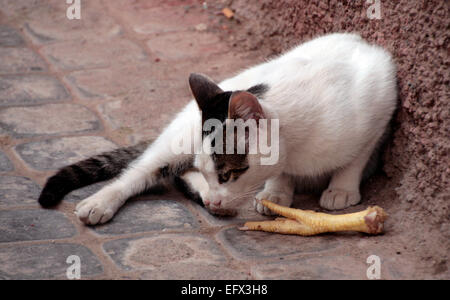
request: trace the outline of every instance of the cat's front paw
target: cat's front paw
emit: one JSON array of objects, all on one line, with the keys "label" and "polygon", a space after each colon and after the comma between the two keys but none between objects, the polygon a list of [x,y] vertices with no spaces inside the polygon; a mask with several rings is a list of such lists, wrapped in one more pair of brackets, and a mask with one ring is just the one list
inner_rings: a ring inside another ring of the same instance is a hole
[{"label": "cat's front paw", "polygon": [[263,190],[256,195],[254,201],[254,207],[257,212],[263,215],[276,215],[271,210],[264,206],[261,202],[263,200],[267,200],[280,205],[290,207],[293,201],[293,200],[292,196],[282,193],[276,193],[269,191]]},{"label": "cat's front paw", "polygon": [[76,207],[75,213],[80,220],[82,222],[88,225],[93,225],[106,223],[108,221],[113,217],[117,210],[110,199],[102,197],[96,194],[95,194],[80,202]]},{"label": "cat's front paw", "polygon": [[341,189],[333,188],[329,188],[324,191],[321,196],[320,203],[320,207],[330,210],[335,210],[347,208],[347,207],[358,204],[360,202],[361,198],[359,191],[348,191]]}]

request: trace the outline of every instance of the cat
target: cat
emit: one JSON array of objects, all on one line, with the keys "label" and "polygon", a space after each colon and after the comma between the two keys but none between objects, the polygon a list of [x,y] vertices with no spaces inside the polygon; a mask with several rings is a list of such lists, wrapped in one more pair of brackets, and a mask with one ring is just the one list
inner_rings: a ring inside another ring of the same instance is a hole
[{"label": "cat", "polygon": [[[213,214],[234,214],[241,204],[251,200],[259,213],[269,215],[269,211],[260,203],[263,198],[285,206],[291,206],[295,191],[311,187],[323,189],[319,203],[321,207],[330,210],[343,209],[360,202],[360,181],[371,175],[397,103],[396,71],[392,56],[379,46],[371,45],[354,33],[334,33],[319,37],[297,46],[276,58],[250,68],[218,84],[203,74],[190,74],[189,83],[194,98],[173,120],[156,140],[98,155],[63,168],[47,180],[38,201],[44,207],[54,206],[70,191],[100,181],[113,179],[109,184],[77,205],[75,213],[83,223],[93,225],[107,222],[129,198],[155,186],[175,184],[186,196],[200,203]],[[174,153],[171,148],[175,136],[186,136],[201,130],[201,139],[192,139],[192,147],[201,144],[204,150],[214,148],[217,134],[225,131],[230,120],[254,121],[265,126],[258,127],[259,137],[270,139],[269,132],[277,124],[277,135],[276,163],[262,164],[263,153],[249,153],[249,147],[253,145],[248,132],[238,140],[223,138],[224,146],[244,140],[246,150],[242,153],[216,153],[212,151],[201,151],[197,153]],[[218,120],[224,127],[202,131],[202,127],[210,120]]]}]

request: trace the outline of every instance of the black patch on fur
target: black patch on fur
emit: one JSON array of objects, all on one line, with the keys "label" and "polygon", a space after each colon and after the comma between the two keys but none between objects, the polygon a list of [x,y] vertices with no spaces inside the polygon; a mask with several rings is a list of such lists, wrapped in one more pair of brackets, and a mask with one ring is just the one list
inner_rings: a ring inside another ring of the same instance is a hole
[{"label": "black patch on fur", "polygon": [[162,167],[158,170],[158,177],[166,178],[169,177],[170,174],[169,165],[164,165],[166,166]]},{"label": "black patch on fur", "polygon": [[108,180],[113,178],[120,174],[130,163],[143,153],[148,146],[150,142],[144,142],[134,146],[118,149],[100,154],[61,169],[54,175],[48,179],[39,197],[38,202],[44,207],[51,207],[57,204],[69,193],[74,190],[90,185],[94,183]]},{"label": "black patch on fur", "polygon": [[[218,178],[218,182],[221,184],[228,182],[230,179],[233,181],[237,180],[245,171],[241,173],[236,173],[230,172],[233,170],[240,169],[244,169],[248,167],[248,162],[247,158],[248,146],[246,149],[245,154],[238,154],[237,139],[237,131],[234,132],[235,140],[234,149],[232,154],[226,154],[226,126],[223,122],[222,133],[222,146],[223,144],[222,154],[217,153],[213,152],[211,155]],[[216,132],[211,135],[211,147],[214,147],[216,138],[217,132]]]},{"label": "black patch on fur", "polygon": [[269,86],[266,84],[258,84],[248,89],[247,92],[248,92],[254,95],[258,98],[263,98],[264,94],[269,90]]},{"label": "black patch on fur", "polygon": [[158,179],[167,179],[181,176],[188,171],[194,169],[193,164],[194,157],[193,155],[188,159],[183,161],[177,164],[167,164],[162,167],[158,169],[157,173],[155,174]]},{"label": "black patch on fur", "polygon": [[[209,102],[210,103],[206,109],[202,111],[202,127],[206,120],[212,119],[216,119],[223,123],[227,119],[228,115],[228,110],[229,102],[232,92],[225,92],[219,94],[212,98]],[[209,135],[212,131],[203,131],[203,137]]]}]

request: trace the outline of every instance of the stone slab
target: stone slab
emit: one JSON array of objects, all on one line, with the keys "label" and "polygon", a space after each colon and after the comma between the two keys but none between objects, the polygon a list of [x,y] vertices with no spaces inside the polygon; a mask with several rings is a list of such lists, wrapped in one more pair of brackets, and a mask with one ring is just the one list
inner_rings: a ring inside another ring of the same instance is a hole
[{"label": "stone slab", "polygon": [[262,232],[250,231],[241,231],[236,227],[221,230],[218,235],[218,239],[233,256],[241,260],[278,259],[293,256],[329,251],[339,246],[339,244],[336,238],[330,235],[323,235],[320,239],[316,238],[304,237],[292,235],[285,235]]},{"label": "stone slab", "polygon": [[6,25],[0,25],[0,47],[15,47],[24,45],[24,41],[22,37],[20,35],[15,29],[10,27]]},{"label": "stone slab", "polygon": [[26,75],[6,75],[0,76],[0,106],[25,105],[46,103],[49,102],[54,102],[68,100],[69,94],[63,85],[55,78],[49,75],[33,74]]},{"label": "stone slab", "polygon": [[84,106],[73,104],[61,103],[63,104],[48,104],[39,106],[23,107],[11,107],[0,110],[0,127],[7,131],[12,135],[16,137],[26,137],[40,135],[50,135],[76,133],[86,132],[99,129],[101,125],[96,115]]},{"label": "stone slab", "polygon": [[6,172],[14,170],[14,166],[13,164],[6,155],[2,152],[0,152],[0,172]]},{"label": "stone slab", "polygon": [[36,53],[27,48],[0,48],[0,74],[13,73],[36,72],[40,72],[48,70],[45,63]]},{"label": "stone slab", "polygon": [[80,137],[70,137],[58,138],[22,144],[15,147],[15,151],[21,156],[24,161],[32,167],[38,170],[51,170],[58,169],[64,166],[69,165],[81,160],[97,154],[117,148],[117,146],[110,141],[102,137],[94,136],[82,136]]},{"label": "stone slab", "polygon": [[55,239],[68,238],[74,236],[77,232],[73,224],[61,213],[54,210],[32,209],[28,210],[10,210],[0,211],[0,243],[8,242]]},{"label": "stone slab", "polygon": [[117,240],[106,243],[103,247],[105,251],[119,267],[125,270],[145,270],[141,275],[141,279],[167,279],[171,280],[178,279],[194,279],[201,280],[224,279],[249,279],[249,274],[243,271],[230,268],[226,265],[227,260],[216,243],[204,236],[195,234],[159,234],[146,237]]},{"label": "stone slab", "polygon": [[103,268],[97,257],[87,248],[81,245],[66,243],[47,243],[49,244],[27,245],[17,245],[0,248],[0,279],[5,280],[21,280],[26,279],[30,280],[43,279],[67,279],[67,269],[73,265],[72,261],[67,262],[68,258],[73,255],[79,256],[80,262],[80,279],[91,276],[98,275],[103,273]]},{"label": "stone slab", "polygon": [[145,197],[141,197],[140,199],[130,200],[121,208],[111,221],[105,224],[92,227],[92,230],[99,234],[116,235],[152,231],[162,231],[170,229],[191,229],[197,226],[197,222],[187,208],[175,201],[167,200],[145,200]]},{"label": "stone slab", "polygon": [[0,176],[0,206],[20,205],[24,205],[37,204],[37,200],[41,189],[38,185],[28,178],[19,176]]}]

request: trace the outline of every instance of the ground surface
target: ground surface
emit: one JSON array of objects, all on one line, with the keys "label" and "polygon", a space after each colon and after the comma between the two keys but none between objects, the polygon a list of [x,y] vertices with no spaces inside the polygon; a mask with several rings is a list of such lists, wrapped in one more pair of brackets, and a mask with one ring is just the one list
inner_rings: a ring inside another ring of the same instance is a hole
[{"label": "ground surface", "polygon": [[[162,195],[145,195],[129,202],[109,224],[87,228],[75,218],[73,211],[76,203],[97,190],[102,183],[72,193],[54,210],[41,210],[36,201],[45,179],[60,167],[101,151],[155,137],[171,116],[191,99],[187,79],[190,72],[203,72],[218,81],[230,76],[241,68],[263,60],[261,51],[243,51],[232,42],[235,23],[215,13],[222,7],[211,5],[206,9],[196,1],[132,1],[126,0],[82,2],[82,20],[67,20],[65,1],[0,0],[0,278],[66,278],[67,258],[73,254],[81,257],[81,278],[169,279],[366,279],[367,259],[371,254],[381,257],[381,279],[428,278],[449,278],[446,256],[424,258],[422,249],[430,243],[426,234],[416,227],[413,218],[403,215],[403,206],[394,205],[395,191],[383,189],[387,179],[380,173],[364,188],[365,202],[346,211],[360,210],[373,203],[386,207],[391,216],[386,225],[386,234],[373,237],[360,234],[332,234],[306,238],[236,230],[245,220],[259,218],[250,207],[245,207],[237,218],[218,219],[174,192]],[[295,207],[318,209],[316,197],[298,197]],[[434,233],[431,237],[446,255],[445,242]]]}]

